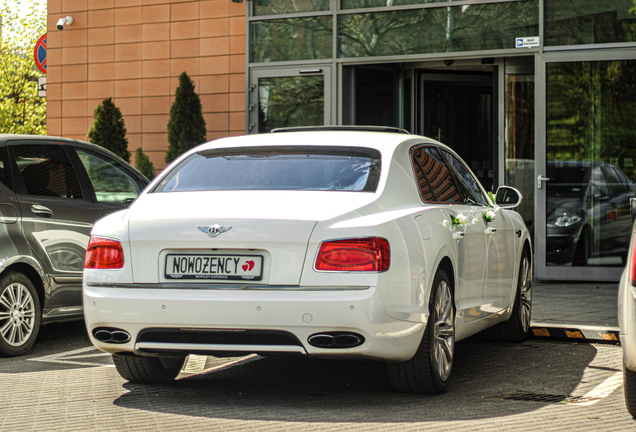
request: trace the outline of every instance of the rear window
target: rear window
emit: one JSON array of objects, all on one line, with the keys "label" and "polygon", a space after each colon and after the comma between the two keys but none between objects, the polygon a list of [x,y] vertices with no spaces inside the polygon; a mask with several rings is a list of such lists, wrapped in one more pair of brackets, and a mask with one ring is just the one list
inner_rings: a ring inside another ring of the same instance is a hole
[{"label": "rear window", "polygon": [[192,155],[175,167],[161,183],[155,188],[154,192],[249,190],[298,190],[374,192],[377,188],[381,165],[381,155],[377,150],[359,147],[319,147],[292,146],[288,147],[270,147],[219,149],[202,151]]}]

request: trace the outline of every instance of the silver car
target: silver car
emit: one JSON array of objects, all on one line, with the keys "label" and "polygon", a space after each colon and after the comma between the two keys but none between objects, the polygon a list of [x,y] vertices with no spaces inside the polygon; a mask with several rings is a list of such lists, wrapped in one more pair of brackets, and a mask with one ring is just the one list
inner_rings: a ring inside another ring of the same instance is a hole
[{"label": "silver car", "polygon": [[0,356],[15,356],[25,354],[34,344],[41,324],[83,318],[82,299],[82,277],[85,253],[92,227],[96,220],[110,213],[126,208],[148,184],[148,180],[125,161],[100,146],[74,140],[45,136],[11,135],[0,134]]}]

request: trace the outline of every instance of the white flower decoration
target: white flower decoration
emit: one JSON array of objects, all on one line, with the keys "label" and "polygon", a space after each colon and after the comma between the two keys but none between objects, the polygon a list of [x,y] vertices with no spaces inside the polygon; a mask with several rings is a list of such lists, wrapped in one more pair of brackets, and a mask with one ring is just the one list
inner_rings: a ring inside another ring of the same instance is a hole
[{"label": "white flower decoration", "polygon": [[489,209],[486,212],[482,211],[482,218],[487,224],[491,222],[495,219],[496,215],[494,211]]}]

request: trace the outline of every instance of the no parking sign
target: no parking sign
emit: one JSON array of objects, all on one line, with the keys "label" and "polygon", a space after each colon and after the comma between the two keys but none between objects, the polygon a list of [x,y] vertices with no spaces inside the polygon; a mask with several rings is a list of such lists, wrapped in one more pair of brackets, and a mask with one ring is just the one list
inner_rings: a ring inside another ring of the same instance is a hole
[{"label": "no parking sign", "polygon": [[40,37],[36,44],[34,52],[35,63],[38,69],[43,73],[47,73],[46,60],[46,39],[47,35],[45,34]]}]

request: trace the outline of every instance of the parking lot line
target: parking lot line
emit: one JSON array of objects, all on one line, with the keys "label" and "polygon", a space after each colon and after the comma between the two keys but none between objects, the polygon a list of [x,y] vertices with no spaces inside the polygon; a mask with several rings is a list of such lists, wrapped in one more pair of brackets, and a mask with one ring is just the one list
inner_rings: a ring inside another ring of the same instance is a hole
[{"label": "parking lot line", "polygon": [[[106,367],[115,367],[111,364],[95,363],[83,361],[78,361],[78,359],[110,356],[110,354],[99,352],[96,347],[92,346],[64,352],[53,354],[36,358],[28,359],[28,361],[45,362],[50,363],[69,364],[85,366]],[[98,351],[97,353],[91,354],[83,354],[91,351]]]},{"label": "parking lot line", "polygon": [[582,402],[576,402],[572,405],[592,405],[607,397],[614,391],[623,384],[622,375],[623,375],[623,371],[615,373],[586,394],[581,398]]}]

